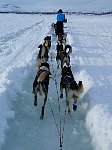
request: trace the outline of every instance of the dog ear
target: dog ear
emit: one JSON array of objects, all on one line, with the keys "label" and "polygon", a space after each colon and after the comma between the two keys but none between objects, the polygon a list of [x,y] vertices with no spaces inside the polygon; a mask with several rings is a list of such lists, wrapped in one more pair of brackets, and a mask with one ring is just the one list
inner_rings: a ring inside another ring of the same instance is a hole
[{"label": "dog ear", "polygon": [[49,36],[50,41],[51,40],[51,36]]},{"label": "dog ear", "polygon": [[73,90],[77,90],[78,88],[78,86],[75,80],[70,84],[70,88]]},{"label": "dog ear", "polygon": [[38,47],[38,48],[42,48],[42,44],[41,43]]},{"label": "dog ear", "polygon": [[43,39],[46,40],[46,37]]},{"label": "dog ear", "polygon": [[44,39],[44,40],[48,40],[49,37],[47,35]]}]

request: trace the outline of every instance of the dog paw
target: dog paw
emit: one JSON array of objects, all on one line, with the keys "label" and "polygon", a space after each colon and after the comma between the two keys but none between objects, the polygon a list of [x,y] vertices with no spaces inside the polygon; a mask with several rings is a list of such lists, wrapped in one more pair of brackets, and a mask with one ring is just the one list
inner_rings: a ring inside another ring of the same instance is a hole
[{"label": "dog paw", "polygon": [[57,69],[59,69],[59,65],[58,64]]},{"label": "dog paw", "polygon": [[68,111],[69,116],[71,116],[71,112],[69,108]]},{"label": "dog paw", "polygon": [[43,120],[43,118],[44,117],[40,116],[40,120]]},{"label": "dog paw", "polygon": [[42,114],[40,117],[40,120],[43,120],[44,116]]},{"label": "dog paw", "polygon": [[60,98],[63,98],[63,94],[60,94]]},{"label": "dog paw", "polygon": [[37,106],[37,102],[34,102],[34,106]]}]

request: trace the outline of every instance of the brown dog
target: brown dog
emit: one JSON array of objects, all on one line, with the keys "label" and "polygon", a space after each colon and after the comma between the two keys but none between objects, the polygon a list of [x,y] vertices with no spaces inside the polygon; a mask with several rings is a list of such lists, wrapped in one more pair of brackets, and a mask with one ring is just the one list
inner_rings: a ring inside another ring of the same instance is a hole
[{"label": "brown dog", "polygon": [[44,39],[44,43],[39,45],[38,48],[40,48],[37,58],[37,64],[39,68],[41,64],[42,63],[47,62],[49,57],[48,55],[51,45],[51,36],[46,36]]},{"label": "brown dog", "polygon": [[63,89],[65,89],[66,99],[66,104],[68,108],[68,113],[70,113],[70,99],[73,98],[74,102],[75,103],[76,103],[78,98],[83,91],[83,86],[82,81],[79,81],[78,85],[74,79],[71,69],[71,67],[69,66],[66,65],[68,64],[64,64],[63,68],[62,69],[61,79],[60,86],[60,98],[63,98]]},{"label": "brown dog", "polygon": [[34,95],[34,106],[37,106],[37,95],[38,91],[39,93],[42,97],[43,103],[41,113],[40,119],[43,119],[44,115],[44,111],[47,98],[48,91],[49,79],[49,75],[51,75],[49,65],[48,63],[42,63],[38,71],[34,81],[33,84],[33,92],[32,92]]}]

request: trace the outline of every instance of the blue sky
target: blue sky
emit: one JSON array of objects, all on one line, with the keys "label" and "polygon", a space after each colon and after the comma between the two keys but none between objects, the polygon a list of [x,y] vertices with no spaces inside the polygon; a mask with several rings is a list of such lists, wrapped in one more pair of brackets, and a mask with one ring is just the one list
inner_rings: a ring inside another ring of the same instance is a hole
[{"label": "blue sky", "polygon": [[35,10],[59,10],[57,9],[62,8],[64,10],[79,11],[83,11],[90,10],[88,11],[92,10],[90,11],[99,10],[112,10],[112,0],[0,0],[0,4],[13,4],[18,5],[24,8],[25,10],[25,8]]}]

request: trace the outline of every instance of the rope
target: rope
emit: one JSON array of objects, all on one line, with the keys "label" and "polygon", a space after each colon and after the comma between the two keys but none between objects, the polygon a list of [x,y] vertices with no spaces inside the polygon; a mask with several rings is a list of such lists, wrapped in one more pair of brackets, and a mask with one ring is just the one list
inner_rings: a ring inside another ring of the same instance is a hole
[{"label": "rope", "polygon": [[62,143],[61,138],[62,135],[61,130],[61,111],[60,100],[58,91],[57,82],[54,76],[55,81],[56,89],[58,97],[58,101],[59,107],[58,105],[59,109],[59,113],[60,123],[60,147],[62,147]]},{"label": "rope", "polygon": [[64,119],[63,126],[62,139],[62,145],[63,143],[64,131],[65,127],[66,115],[66,111],[65,109],[65,114]]},{"label": "rope", "polygon": [[[55,86],[56,84],[56,90],[58,98],[59,109],[59,113],[60,123],[60,149],[62,146],[62,139],[61,136],[62,138],[61,127],[61,111],[60,100],[58,90],[57,84],[58,84],[54,75]],[[52,64],[53,76],[54,74],[54,69]],[[52,59],[52,54],[51,56],[51,61]]]},{"label": "rope", "polygon": [[[56,121],[55,116],[52,108],[52,105],[51,105],[49,98],[48,98],[48,101],[51,109],[52,114],[55,122],[56,127],[59,134],[59,129],[58,129],[58,126]],[[44,89],[45,89],[46,95],[48,95],[44,82],[40,84],[43,86]],[[47,96],[48,97],[48,96]]]},{"label": "rope", "polygon": [[[55,77],[56,77],[53,66],[53,63],[52,65],[53,77],[51,77],[54,81],[55,82],[56,90],[58,98],[58,102],[59,106],[58,105],[59,109],[59,118],[60,122],[59,120],[60,124],[58,129],[58,127],[55,117],[51,104],[49,99],[48,99],[51,110],[54,120],[56,126],[60,139],[60,150],[62,150],[63,146],[63,142],[65,127],[66,115],[66,111],[67,107],[66,106],[64,117],[63,125],[62,127],[61,113],[60,96],[59,98],[58,85],[57,87],[58,84]],[[51,63],[53,61],[52,52],[51,54]]]},{"label": "rope", "polygon": [[[61,133],[61,128],[60,128],[60,132],[59,132],[59,129],[58,129],[59,137],[60,137],[60,148],[61,148],[61,150],[63,149],[61,147],[62,147],[62,143],[64,142],[62,141],[63,139],[62,137],[63,137],[63,134],[64,134],[64,125],[63,125],[63,132]],[[55,81],[55,83],[57,85],[57,83],[53,77],[51,77]],[[65,124],[65,118],[64,118],[64,124]],[[60,127],[61,127],[61,122],[60,122]],[[54,114],[52,113],[54,118]],[[57,124],[57,123],[54,123]],[[58,128],[58,125],[57,128]],[[53,110],[52,111],[53,112]],[[60,118],[61,119],[61,117]],[[60,111],[59,111],[60,112]],[[66,112],[66,111],[65,111]],[[60,114],[60,113],[59,113]],[[60,120],[61,121],[61,120]]]},{"label": "rope", "polygon": [[57,123],[55,117],[52,107],[51,103],[50,102],[49,97],[48,99],[49,103],[53,117],[55,124],[59,135],[60,137],[60,134]]},{"label": "rope", "polygon": [[[60,111],[60,107],[59,98],[59,94],[58,97],[59,109],[60,123],[60,132],[56,121],[56,120],[52,107],[51,103],[50,102],[49,97],[48,100],[51,110],[53,117],[57,130],[58,133],[60,138],[60,150],[62,150],[63,139],[64,129],[65,121],[65,117],[64,120],[63,131],[63,135],[61,132],[61,117],[60,113],[61,115]],[[56,79],[54,79],[56,87],[57,93],[58,94],[57,84]],[[42,84],[44,87],[46,93],[47,93],[45,85],[43,84]],[[52,79],[53,79],[53,78],[52,77]],[[48,95],[49,94],[47,94],[47,95]],[[65,112],[66,112],[66,111],[65,110]],[[66,113],[65,114],[66,116]]]},{"label": "rope", "polygon": [[[59,109],[60,123],[60,132],[55,118],[55,117],[52,107],[51,103],[50,102],[49,97],[48,100],[51,110],[55,124],[60,138],[60,150],[62,150],[62,140],[61,127],[61,121],[60,108],[60,103],[59,105]],[[46,93],[47,93],[45,85],[43,84],[42,84],[44,87]],[[57,82],[54,80],[55,81],[56,89],[57,89]],[[59,95],[58,98],[59,99]],[[59,102],[59,100],[57,101]],[[59,90],[57,90],[57,91],[58,91]],[[58,93],[57,92],[57,94],[58,94]],[[49,94],[47,94],[47,95],[48,95]]]}]

